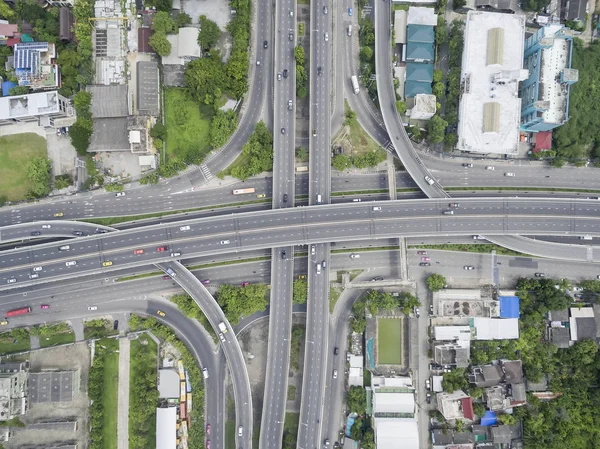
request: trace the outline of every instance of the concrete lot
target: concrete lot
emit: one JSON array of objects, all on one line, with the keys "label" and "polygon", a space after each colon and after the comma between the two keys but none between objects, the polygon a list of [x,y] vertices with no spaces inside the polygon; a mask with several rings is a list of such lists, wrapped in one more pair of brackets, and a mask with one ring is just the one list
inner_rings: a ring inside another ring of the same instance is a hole
[{"label": "concrete lot", "polygon": [[80,375],[80,389],[75,394],[74,400],[70,402],[40,404],[32,405],[28,413],[20,419],[26,424],[55,421],[77,421],[77,428],[76,432],[55,430],[28,430],[16,433],[14,437],[9,442],[4,444],[5,449],[14,449],[28,445],[46,447],[53,445],[61,446],[57,443],[71,442],[79,447],[87,447],[87,425],[88,409],[87,382],[90,363],[90,349],[86,343],[77,343],[77,344],[35,351],[30,354],[31,372],[38,372],[44,370],[70,370],[79,369]]}]

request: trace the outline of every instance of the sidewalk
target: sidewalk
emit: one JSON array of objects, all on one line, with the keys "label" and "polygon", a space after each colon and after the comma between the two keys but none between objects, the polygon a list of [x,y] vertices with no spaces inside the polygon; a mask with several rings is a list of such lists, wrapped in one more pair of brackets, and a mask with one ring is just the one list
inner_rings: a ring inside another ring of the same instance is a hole
[{"label": "sidewalk", "polygon": [[129,395],[130,351],[130,340],[127,338],[119,338],[119,362],[118,385],[118,398],[117,445],[117,449],[128,449],[129,445],[128,436],[128,430]]}]

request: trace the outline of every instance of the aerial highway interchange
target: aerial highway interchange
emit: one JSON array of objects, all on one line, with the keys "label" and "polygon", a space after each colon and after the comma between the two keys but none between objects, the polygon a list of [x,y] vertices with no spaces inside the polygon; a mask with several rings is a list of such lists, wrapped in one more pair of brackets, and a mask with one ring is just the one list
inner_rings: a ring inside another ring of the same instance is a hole
[{"label": "aerial highway interchange", "polygon": [[[298,449],[321,448],[325,439],[336,439],[343,385],[330,379],[333,367],[343,371],[343,360],[332,358],[333,348],[345,345],[348,315],[358,292],[353,292],[329,315],[329,269],[352,266],[389,274],[374,255],[355,262],[346,255],[330,255],[331,244],[371,242],[416,237],[426,241],[442,237],[452,239],[481,235],[513,249],[561,260],[600,261],[592,246],[574,246],[569,254],[562,245],[509,237],[517,235],[567,236],[600,236],[600,201],[583,193],[576,198],[543,198],[512,194],[501,198],[484,196],[485,192],[460,199],[460,207],[448,216],[450,193],[443,187],[532,187],[597,188],[600,178],[583,181],[568,169],[564,171],[499,162],[494,177],[484,170],[485,161],[475,161],[474,168],[465,168],[461,162],[421,156],[411,144],[393,105],[390,42],[391,16],[389,2],[375,2],[376,53],[381,121],[364,95],[353,96],[349,87],[333,78],[348,79],[354,69],[352,43],[344,31],[354,21],[345,14],[348,4],[311,3],[310,22],[310,175],[294,174],[295,126],[295,36],[287,37],[295,27],[296,2],[257,2],[256,17],[260,23],[253,43],[257,63],[251,62],[252,80],[247,110],[229,144],[205,161],[204,170],[196,170],[155,186],[131,189],[125,196],[86,194],[63,200],[0,209],[0,243],[38,238],[69,238],[20,247],[6,246],[0,254],[0,290],[5,300],[2,310],[42,301],[57,300],[56,319],[63,320],[86,314],[86,306],[94,302],[108,312],[155,314],[160,309],[168,313],[160,319],[177,331],[202,365],[209,367],[212,374],[207,381],[206,418],[213,426],[212,448],[224,448],[225,404],[224,370],[226,362],[233,379],[237,427],[244,427],[244,435],[235,439],[238,448],[252,448],[253,406],[244,359],[232,327],[215,355],[208,335],[152,291],[165,288],[164,280],[113,282],[126,273],[137,273],[154,265],[175,271],[171,279],[197,301],[213,327],[227,319],[200,279],[180,263],[271,251],[271,267],[255,277],[247,266],[234,267],[220,281],[236,283],[242,277],[271,284],[271,314],[265,390],[259,447],[280,448],[286,402],[292,307],[292,282],[299,273],[308,273],[307,335],[298,444]],[[394,151],[408,172],[397,176],[397,188],[419,188],[427,198],[352,201],[354,194],[337,202],[330,192],[385,189],[388,181],[380,174],[331,177],[330,145],[333,126],[340,126],[344,91],[361,122],[379,143]],[[236,158],[264,108],[274,135],[274,168],[272,178],[248,180],[272,200],[272,209],[251,205],[213,214],[209,207],[232,204],[231,186],[202,190],[202,185]],[[76,222],[82,218],[167,212],[201,207],[210,209],[194,218],[182,216],[174,220],[141,222],[124,230]],[[595,276],[594,268],[584,263],[572,274]],[[550,272],[560,273],[560,262],[547,261]],[[510,167],[517,180],[501,176],[503,167]],[[22,323],[32,324],[41,318],[34,313]],[[85,300],[77,299],[79,288],[90,293]],[[290,78],[278,79],[284,68],[290,71]],[[58,212],[66,214],[58,220],[49,219]],[[411,272],[419,272],[418,264],[413,262]],[[480,256],[458,256],[461,261]],[[222,274],[214,270],[213,280]],[[451,261],[444,269],[453,270]]]}]

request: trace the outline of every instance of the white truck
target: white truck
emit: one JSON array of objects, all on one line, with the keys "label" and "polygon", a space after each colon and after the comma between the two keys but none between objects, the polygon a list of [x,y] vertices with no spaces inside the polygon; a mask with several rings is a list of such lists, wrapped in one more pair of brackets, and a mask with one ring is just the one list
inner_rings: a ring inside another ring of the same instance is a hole
[{"label": "white truck", "polygon": [[224,322],[222,322],[218,324],[219,330],[223,333],[227,333],[227,328]]},{"label": "white truck", "polygon": [[359,94],[360,91],[357,76],[355,75],[354,74],[351,78],[352,84],[354,91],[355,94]]}]

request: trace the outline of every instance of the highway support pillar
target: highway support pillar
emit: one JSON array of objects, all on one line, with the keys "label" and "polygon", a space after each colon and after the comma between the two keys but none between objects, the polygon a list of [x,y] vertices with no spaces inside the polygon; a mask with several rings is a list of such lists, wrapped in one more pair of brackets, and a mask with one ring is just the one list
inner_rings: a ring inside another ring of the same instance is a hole
[{"label": "highway support pillar", "polygon": [[407,250],[406,239],[403,237],[399,237],[399,249],[400,255],[399,259],[400,269],[399,271],[401,280],[408,281],[409,279],[408,273]]},{"label": "highway support pillar", "polygon": [[396,180],[394,158],[391,153],[388,153],[387,156],[388,180],[388,184],[390,200],[397,200]]}]

